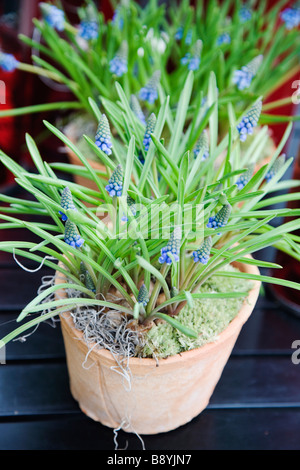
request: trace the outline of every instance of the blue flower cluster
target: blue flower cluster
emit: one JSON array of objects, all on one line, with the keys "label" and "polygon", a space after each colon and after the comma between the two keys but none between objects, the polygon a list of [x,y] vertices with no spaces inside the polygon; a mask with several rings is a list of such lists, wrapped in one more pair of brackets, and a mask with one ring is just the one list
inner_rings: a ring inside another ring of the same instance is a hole
[{"label": "blue flower cluster", "polygon": [[203,44],[201,40],[197,40],[194,46],[192,53],[188,52],[181,60],[182,65],[187,65],[189,70],[191,71],[195,71],[199,68],[201,60],[201,53]]},{"label": "blue flower cluster", "polygon": [[181,59],[181,63],[184,65],[188,65],[188,69],[191,71],[194,71],[199,69],[200,63],[201,62],[200,57],[193,56],[189,53],[188,53]]},{"label": "blue flower cluster", "polygon": [[128,53],[128,46],[127,41],[123,41],[121,45],[119,50],[115,56],[110,62],[110,72],[120,77],[126,73],[127,73],[128,69],[127,61]]},{"label": "blue flower cluster", "polygon": [[136,96],[132,94],[130,98],[130,106],[132,110],[136,116],[141,122],[144,125],[146,125],[146,120],[143,112],[139,102]]},{"label": "blue flower cluster", "polygon": [[152,112],[147,121],[146,130],[144,136],[143,142],[144,148],[146,152],[150,149],[149,148],[151,141],[151,134],[154,131],[156,123],[156,117],[154,113],[153,114]]},{"label": "blue flower cluster", "polygon": [[81,261],[80,266],[81,280],[82,280],[87,288],[93,292],[96,292],[95,285],[93,280],[92,277],[89,272],[86,268],[84,263],[82,262]]},{"label": "blue flower cluster", "polygon": [[241,23],[244,23],[250,20],[252,16],[252,12],[251,9],[244,5],[244,7],[243,5],[239,11],[239,16]]},{"label": "blue flower cluster", "polygon": [[282,20],[285,23],[286,29],[290,30],[300,25],[300,7],[298,6],[290,8],[287,8],[281,12],[280,16]]},{"label": "blue flower cluster", "polygon": [[197,157],[201,150],[203,150],[202,161],[205,161],[209,156],[209,145],[208,141],[207,132],[205,129],[201,134],[196,144],[194,150],[193,148],[194,158],[196,158]]},{"label": "blue flower cluster", "polygon": [[173,264],[173,260],[178,263],[179,259],[181,242],[181,231],[180,227],[177,227],[172,234],[169,241],[167,245],[161,249],[161,255],[158,260],[160,264],[164,264],[165,263],[169,265]]},{"label": "blue flower cluster", "polygon": [[217,41],[217,45],[228,44],[232,43],[231,42],[231,38],[229,34],[227,33],[223,33],[218,37]]},{"label": "blue flower cluster", "polygon": [[145,285],[146,284],[142,284],[142,285],[139,290],[137,301],[144,306],[145,306],[148,304],[149,300],[149,294],[147,289]]},{"label": "blue flower cluster", "polygon": [[90,40],[97,39],[99,34],[99,25],[97,21],[95,20],[83,20],[80,22],[79,29],[79,33],[78,33],[80,37],[88,41]]},{"label": "blue flower cluster", "polygon": [[121,12],[119,7],[117,7],[114,12],[112,20],[112,24],[119,29],[122,30],[124,25],[124,20],[122,17]]},{"label": "blue flower cluster", "polygon": [[0,52],[0,65],[1,69],[7,72],[11,72],[15,70],[18,65],[18,60],[11,54]]},{"label": "blue flower cluster", "polygon": [[62,221],[66,221],[68,218],[65,213],[65,211],[69,210],[73,210],[75,211],[77,210],[74,204],[71,192],[69,188],[67,187],[65,187],[62,193],[61,200],[61,206],[63,210],[64,211],[59,211],[59,212],[60,217],[61,215]]},{"label": "blue flower cluster", "polygon": [[161,72],[158,70],[153,73],[153,74],[146,85],[140,90],[139,97],[141,100],[146,101],[150,104],[153,104],[158,97],[158,90],[157,90],[161,75]]},{"label": "blue flower cluster", "polygon": [[253,130],[257,125],[261,113],[262,105],[262,101],[260,100],[255,104],[254,104],[248,113],[242,119],[238,125],[237,128],[238,131],[240,136],[240,140],[243,142],[246,140],[247,136],[253,134]]},{"label": "blue flower cluster", "polygon": [[286,156],[287,155],[283,154],[277,158],[270,169],[268,171],[265,176],[266,181],[269,182],[278,172],[282,167],[284,164],[286,160]]},{"label": "blue flower cluster", "polygon": [[107,118],[105,114],[102,114],[102,116],[99,122],[95,138],[95,142],[98,147],[105,153],[110,156],[112,153],[111,147],[112,147],[111,137],[109,124]]},{"label": "blue flower cluster", "polygon": [[239,190],[243,189],[250,180],[253,174],[254,170],[254,164],[252,165],[250,165],[246,172],[240,175],[235,184],[236,184]]},{"label": "blue flower cluster", "polygon": [[113,197],[115,196],[120,197],[122,196],[123,186],[123,170],[120,164],[115,169],[110,179],[109,178],[108,184],[105,188],[110,196]]},{"label": "blue flower cluster", "polygon": [[241,70],[238,70],[234,72],[233,81],[234,84],[236,84],[239,90],[243,90],[251,85],[252,80],[254,76],[255,76],[262,61],[263,57],[264,56],[260,55],[256,57],[250,62],[250,63],[242,67]]},{"label": "blue flower cluster", "polygon": [[63,31],[65,28],[65,16],[63,11],[55,6],[56,5],[51,5],[43,2],[39,4],[44,20],[52,27],[58,30],[59,31]]},{"label": "blue flower cluster", "polygon": [[212,237],[210,236],[206,238],[205,238],[200,248],[192,253],[193,261],[196,262],[194,263],[199,262],[206,265],[209,259],[212,246]]},{"label": "blue flower cluster", "polygon": [[65,226],[64,241],[69,245],[73,247],[80,248],[84,243],[84,241],[82,237],[81,237],[75,224],[68,219],[67,220]]},{"label": "blue flower cluster", "polygon": [[[175,39],[177,40],[181,40],[183,37],[184,29],[182,26],[178,28],[175,34]],[[186,35],[185,42],[187,45],[191,44],[192,40],[192,30],[188,30],[187,34]]]},{"label": "blue flower cluster", "polygon": [[[220,228],[225,227],[229,219],[231,211],[231,205],[229,204],[225,204],[215,216],[209,218],[207,225],[208,228],[216,229]],[[217,234],[220,235],[220,233]]]},{"label": "blue flower cluster", "polygon": [[134,199],[127,195],[127,209],[126,214],[123,215],[121,219],[123,222],[127,222],[128,220],[127,214],[130,213],[131,213],[132,216],[136,216],[137,212],[135,203]]}]

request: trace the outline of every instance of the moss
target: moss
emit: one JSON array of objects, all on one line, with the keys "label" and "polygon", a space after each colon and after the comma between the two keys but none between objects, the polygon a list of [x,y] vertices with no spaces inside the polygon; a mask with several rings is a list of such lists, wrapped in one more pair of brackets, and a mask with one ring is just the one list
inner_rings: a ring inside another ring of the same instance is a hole
[{"label": "moss", "polygon": [[[181,333],[166,322],[153,326],[146,336],[146,344],[143,349],[142,354],[143,357],[153,357],[163,358],[177,354],[181,352],[200,347],[209,342],[216,340],[218,336],[228,325],[238,313],[245,299],[241,298],[223,299],[196,299],[192,307],[186,306],[182,309],[177,318],[180,322],[196,331],[199,335],[197,339],[191,339]],[[200,292],[216,292],[220,293],[231,292],[242,292],[249,291],[252,286],[252,282],[247,280],[224,277],[212,276],[208,281],[201,286]],[[225,270],[237,270],[229,265]]]}]

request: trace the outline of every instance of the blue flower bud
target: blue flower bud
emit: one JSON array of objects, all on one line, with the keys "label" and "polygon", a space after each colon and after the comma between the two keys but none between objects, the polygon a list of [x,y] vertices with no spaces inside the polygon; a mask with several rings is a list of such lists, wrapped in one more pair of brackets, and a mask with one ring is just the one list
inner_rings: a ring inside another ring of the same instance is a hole
[{"label": "blue flower bud", "polygon": [[189,71],[194,71],[198,69],[200,65],[201,59],[200,60],[202,49],[203,44],[201,40],[197,40],[194,46],[192,53],[188,53],[181,59],[181,63],[188,66]]},{"label": "blue flower bud", "polygon": [[127,222],[128,220],[128,216],[127,218],[128,213],[133,216],[136,216],[137,210],[136,212],[136,207],[134,199],[127,195],[127,214],[124,214],[121,219],[122,221]]},{"label": "blue flower bud", "polygon": [[286,28],[286,29],[290,30],[299,26],[300,24],[300,9],[299,5],[294,7],[285,9],[281,12],[280,17],[285,24]]},{"label": "blue flower bud", "polygon": [[102,114],[102,116],[99,122],[95,138],[95,142],[98,147],[105,153],[110,156],[112,152],[111,149],[112,145],[111,138],[109,123],[105,114]]},{"label": "blue flower bud", "polygon": [[121,12],[119,7],[117,7],[114,12],[112,20],[112,24],[117,28],[120,30],[122,30],[124,25],[124,20],[121,15]]},{"label": "blue flower bud", "polygon": [[97,21],[95,20],[83,20],[80,22],[79,29],[79,33],[78,33],[80,37],[88,41],[90,40],[97,39],[99,34],[99,25]]},{"label": "blue flower bud", "polygon": [[237,185],[238,189],[242,189],[250,180],[253,175],[255,165],[253,164],[254,165],[250,165],[246,172],[245,172],[239,176],[239,177],[235,184]]},{"label": "blue flower bud", "polygon": [[179,27],[176,32],[175,35],[175,39],[177,40],[181,40],[183,36],[183,27]]},{"label": "blue flower bud", "polygon": [[227,33],[223,33],[218,37],[217,41],[217,45],[227,44],[231,43],[231,38],[229,34]]},{"label": "blue flower bud", "polygon": [[242,90],[249,87],[251,83],[253,78],[256,74],[261,64],[263,59],[263,55],[258,55],[260,56],[255,57],[251,62],[244,66],[239,70],[235,71],[233,77],[233,83],[236,84],[239,90]]},{"label": "blue flower bud", "polygon": [[113,197],[115,196],[120,197],[122,196],[123,184],[123,170],[120,164],[115,169],[110,179],[109,178],[108,184],[105,188],[110,196]]},{"label": "blue flower bud", "polygon": [[73,247],[79,248],[83,245],[84,241],[81,237],[75,224],[68,219],[67,220],[65,226],[65,228],[64,241],[68,244]]},{"label": "blue flower bud", "polygon": [[[210,217],[208,222],[207,225],[208,228],[216,229],[220,228],[225,227],[229,219],[231,211],[231,205],[229,204],[225,204],[215,216]],[[220,234],[219,232],[218,235]]]},{"label": "blue flower bud", "polygon": [[271,168],[270,168],[265,176],[266,181],[269,182],[278,172],[283,166],[286,160],[286,156],[287,155],[283,154],[277,158],[273,164]]},{"label": "blue flower bud", "polygon": [[261,112],[262,106],[262,102],[263,101],[259,100],[242,119],[238,125],[237,128],[238,131],[240,136],[240,139],[243,143],[246,139],[248,134],[250,135],[253,134],[253,130],[257,125]]},{"label": "blue flower bud", "polygon": [[147,289],[145,285],[143,283],[139,291],[138,296],[138,300],[137,298],[138,303],[143,304],[141,305],[145,306],[148,304],[149,300],[149,294]]},{"label": "blue flower bud", "polygon": [[194,262],[199,262],[206,265],[209,259],[212,246],[212,237],[210,236],[206,238],[205,238],[202,244],[199,249],[193,252],[192,255]]},{"label": "blue flower bud", "polygon": [[0,52],[0,66],[3,71],[10,72],[14,71],[18,65],[18,60],[11,54]]},{"label": "blue flower bud", "polygon": [[110,72],[120,77],[126,73],[127,73],[128,69],[127,63],[128,51],[128,46],[127,41],[124,40],[121,45],[119,50],[115,56],[110,62]]},{"label": "blue flower bud", "polygon": [[149,102],[151,104],[153,104],[158,97],[158,85],[160,80],[161,74],[162,73],[158,70],[153,73],[153,74],[146,85],[140,90],[139,97],[141,100]]},{"label": "blue flower bud", "polygon": [[58,30],[59,31],[63,31],[65,28],[65,16],[63,11],[55,6],[47,3],[43,2],[39,4],[44,20],[52,27]]},{"label": "blue flower bud", "polygon": [[63,210],[63,211],[59,211],[60,216],[61,214],[62,220],[62,221],[66,221],[68,218],[64,212],[65,211],[70,210],[77,210],[74,204],[71,192],[69,188],[67,187],[65,187],[62,193],[61,200],[61,206]]},{"label": "blue flower bud", "polygon": [[250,20],[252,16],[252,12],[251,9],[244,5],[244,6],[241,7],[239,11],[239,16],[241,23],[244,23]]},{"label": "blue flower bud", "polygon": [[131,95],[130,100],[130,105],[133,112],[143,125],[146,125],[146,120],[143,112],[139,102],[136,96],[135,95]]},{"label": "blue flower bud", "polygon": [[149,117],[147,121],[146,130],[144,136],[143,142],[144,148],[146,152],[150,149],[149,148],[151,141],[151,134],[154,131],[156,123],[156,117],[154,113],[152,113]]},{"label": "blue flower bud", "polygon": [[[171,236],[169,241],[167,245],[161,249],[161,255],[159,259],[159,263],[162,264],[167,263],[165,264],[171,265],[173,261],[178,262],[179,260],[180,251],[181,243],[181,229],[180,227],[176,227]],[[169,255],[171,254],[172,256]]]},{"label": "blue flower bud", "polygon": [[196,158],[201,150],[203,150],[202,162],[203,161],[204,161],[208,158],[209,154],[209,145],[208,141],[207,132],[205,129],[201,134],[197,142],[193,151],[194,155],[195,159]]}]

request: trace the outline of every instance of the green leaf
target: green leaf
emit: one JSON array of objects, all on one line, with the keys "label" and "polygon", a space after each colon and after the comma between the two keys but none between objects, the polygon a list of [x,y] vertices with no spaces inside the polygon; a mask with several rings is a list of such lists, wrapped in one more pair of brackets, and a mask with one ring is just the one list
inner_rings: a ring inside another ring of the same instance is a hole
[{"label": "green leaf", "polygon": [[195,331],[179,322],[176,318],[170,316],[163,313],[156,313],[155,316],[169,323],[172,327],[177,329],[182,333],[191,338],[196,339],[198,338],[198,334]]}]

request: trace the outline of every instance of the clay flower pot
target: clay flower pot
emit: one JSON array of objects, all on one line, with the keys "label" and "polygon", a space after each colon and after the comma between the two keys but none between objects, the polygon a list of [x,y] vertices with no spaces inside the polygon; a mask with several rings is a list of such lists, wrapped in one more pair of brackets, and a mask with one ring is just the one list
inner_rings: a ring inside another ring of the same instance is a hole
[{"label": "clay flower pot", "polygon": [[[70,313],[61,315],[61,324],[65,347],[71,392],[83,412],[91,418],[109,427],[117,429],[126,423],[125,431],[141,434],[154,434],[170,431],[190,421],[205,409],[218,382],[243,325],[251,315],[259,294],[260,281],[253,281],[253,287],[238,314],[215,342],[209,343],[198,349],[190,350],[168,358],[156,360],[151,358],[129,358],[130,382],[126,381],[120,373],[117,362],[109,351],[95,347],[91,352],[84,341],[82,333],[75,329]],[[242,271],[259,275],[257,267],[238,263],[235,265]],[[57,282],[62,282],[60,273]],[[59,292],[60,299],[63,293]]]}]

